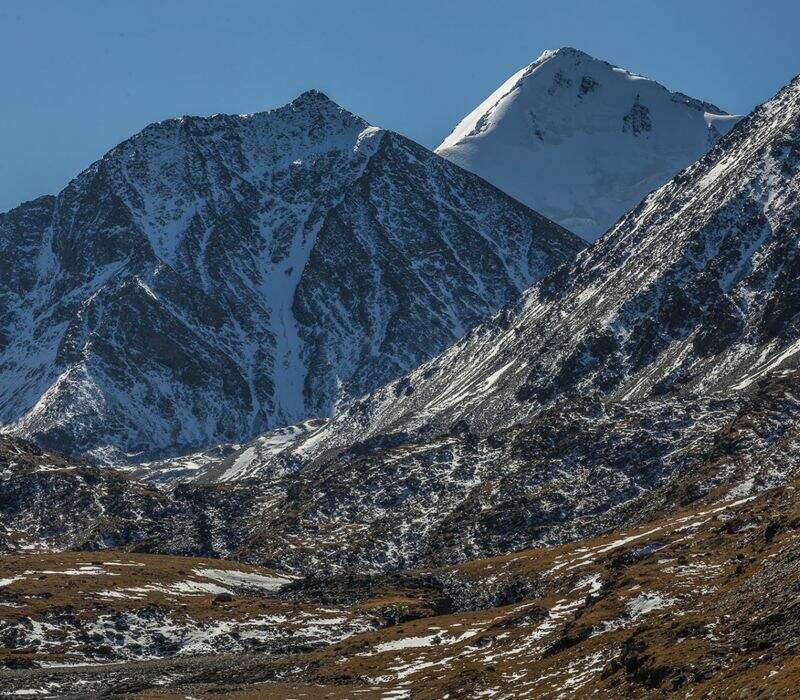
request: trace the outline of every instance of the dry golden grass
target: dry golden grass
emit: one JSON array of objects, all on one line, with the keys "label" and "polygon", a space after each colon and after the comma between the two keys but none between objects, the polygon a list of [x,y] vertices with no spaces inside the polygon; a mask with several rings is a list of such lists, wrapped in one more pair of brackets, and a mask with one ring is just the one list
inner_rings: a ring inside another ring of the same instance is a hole
[{"label": "dry golden grass", "polygon": [[[725,504],[704,502],[633,529],[558,547],[525,551],[409,575],[418,585],[402,585],[403,579],[366,579],[339,590],[350,602],[346,615],[385,617],[386,610],[404,610],[407,620],[312,650],[199,658],[195,661],[166,659],[126,667],[150,689],[133,692],[134,697],[328,698],[397,697],[405,690],[414,698],[516,697],[792,697],[800,681],[800,664],[795,650],[800,624],[792,592],[800,590],[800,520],[797,483],[763,493],[755,499]],[[266,574],[270,572],[229,562],[106,552],[4,558],[0,563],[0,578],[27,577],[0,588],[0,601],[16,600],[25,607],[8,609],[4,617],[41,615],[70,605],[83,616],[158,604],[193,620],[242,619],[263,614],[280,614],[300,629],[305,615],[329,615],[330,602],[315,602],[312,594],[238,596],[216,604],[213,595],[178,596],[156,589],[143,600],[97,599],[99,591],[171,585],[192,579],[195,568],[234,569]],[[466,591],[461,610],[435,615],[430,581],[448,581],[452,591]],[[24,573],[30,571],[77,569],[84,566],[112,569],[119,575],[74,576]],[[172,678],[165,688],[153,687],[156,675]],[[113,567],[112,561],[145,566]],[[225,675],[233,665],[237,676]]]}]

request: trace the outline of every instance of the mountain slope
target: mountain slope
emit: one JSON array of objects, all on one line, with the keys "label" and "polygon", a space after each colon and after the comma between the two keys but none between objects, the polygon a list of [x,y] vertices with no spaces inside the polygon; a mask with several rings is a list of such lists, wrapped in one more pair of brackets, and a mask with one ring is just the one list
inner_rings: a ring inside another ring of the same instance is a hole
[{"label": "mountain slope", "polygon": [[774,98],[755,110],[702,159],[648,197],[596,244],[529,291],[514,309],[506,309],[433,360],[360,401],[306,439],[296,452],[312,457],[333,448],[383,434],[424,430],[433,434],[459,427],[485,434],[532,416],[557,400],[586,395],[617,401],[631,401],[648,396],[745,390],[767,372],[797,365],[800,349],[800,295],[798,289],[800,222],[800,78],[795,79]]},{"label": "mountain slope", "polygon": [[206,483],[184,483],[160,491],[115,470],[73,462],[13,438],[0,436],[0,549],[5,552],[122,549],[170,555],[232,557],[305,575],[336,572],[358,573],[403,570],[423,565],[440,565],[527,548],[571,541],[659,517],[711,495],[715,502],[737,500],[800,476],[800,371],[772,373],[745,394],[727,398],[661,397],[622,405],[589,400],[568,400],[527,421],[483,437],[465,431],[414,442],[409,436],[367,441],[310,464],[259,462],[270,443],[248,446],[235,460],[230,474],[222,470],[223,483],[215,483],[205,472]]},{"label": "mountain slope", "polygon": [[572,48],[545,51],[537,60],[515,74],[458,124],[435,152],[463,167],[478,174],[526,204],[592,242],[648,194],[698,158],[739,119],[707,103],[670,91],[656,82],[614,66]]},{"label": "mountain slope", "polygon": [[594,539],[447,566],[376,576],[311,577],[289,582],[290,576],[227,562],[115,552],[10,556],[2,562],[3,648],[0,654],[0,692],[13,695],[104,696],[127,692],[129,697],[338,698],[547,697],[795,697],[799,679],[797,598],[800,575],[798,480],[784,486],[719,504],[707,499]]},{"label": "mountain slope", "polygon": [[97,460],[117,461],[122,454],[172,452],[249,438],[271,428],[330,413],[337,402],[378,387],[437,353],[581,248],[580,240],[483,181],[399,135],[374,128],[313,90],[283,108],[252,115],[175,119],[152,125],[118,146],[71,182],[57,197],[44,197],[0,216],[0,371],[0,422],[8,430],[71,454],[91,452]]},{"label": "mountain slope", "polygon": [[[254,563],[301,572],[384,571],[450,563],[575,540],[639,522],[642,517],[659,517],[715,491],[722,500],[742,498],[800,475],[800,371],[770,375],[741,395],[709,397],[658,397],[619,404],[587,399],[566,399],[529,420],[484,436],[462,429],[436,436],[395,435],[367,440],[303,463],[295,453],[278,460],[268,440],[254,442],[221,462],[208,461],[194,473],[199,484],[181,484],[174,492],[185,500],[192,492],[203,493],[210,504],[214,493],[236,490],[242,512],[251,513],[237,554]],[[164,543],[158,551],[187,552]],[[232,530],[242,530],[241,518]],[[166,469],[162,480],[174,475]]]}]

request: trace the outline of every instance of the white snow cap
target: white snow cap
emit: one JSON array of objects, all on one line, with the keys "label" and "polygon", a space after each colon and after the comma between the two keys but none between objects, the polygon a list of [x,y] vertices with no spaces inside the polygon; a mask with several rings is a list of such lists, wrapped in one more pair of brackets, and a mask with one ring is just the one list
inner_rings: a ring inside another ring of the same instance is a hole
[{"label": "white snow cap", "polygon": [[647,194],[705,153],[708,148],[740,118],[728,115],[715,105],[672,91],[650,79],[595,58],[573,47],[545,50],[534,62],[514,74],[457,125],[435,152],[486,179],[528,205],[589,240],[594,240]]}]

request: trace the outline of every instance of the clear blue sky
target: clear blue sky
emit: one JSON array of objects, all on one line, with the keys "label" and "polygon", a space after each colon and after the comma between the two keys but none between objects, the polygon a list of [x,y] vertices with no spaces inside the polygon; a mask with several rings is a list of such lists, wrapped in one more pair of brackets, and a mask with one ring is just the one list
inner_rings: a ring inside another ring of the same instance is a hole
[{"label": "clear blue sky", "polygon": [[375,124],[400,132],[434,148],[460,118],[512,73],[533,60],[543,49],[571,45],[733,112],[747,112],[800,72],[800,0],[448,0],[282,0],[107,0],[0,0],[0,212],[43,193],[56,193],[72,177],[115,144],[152,121],[183,114],[238,113],[258,111],[283,104],[312,86]]}]

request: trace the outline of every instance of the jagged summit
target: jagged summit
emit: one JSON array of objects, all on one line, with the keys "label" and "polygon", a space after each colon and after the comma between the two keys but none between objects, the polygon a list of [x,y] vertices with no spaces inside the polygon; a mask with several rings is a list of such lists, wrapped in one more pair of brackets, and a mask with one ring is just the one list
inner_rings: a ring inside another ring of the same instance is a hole
[{"label": "jagged summit", "polygon": [[315,89],[311,89],[302,93],[282,108],[277,108],[277,110],[270,110],[270,112],[278,111],[282,109],[290,109],[297,112],[301,112],[321,114],[335,118],[353,119],[357,120],[366,126],[370,126],[364,119],[356,115],[340,105],[320,90]]},{"label": "jagged summit", "polygon": [[[302,148],[314,142],[322,143],[324,147],[337,147],[337,141],[329,137],[343,136],[345,141],[366,129],[378,130],[361,117],[342,107],[319,90],[312,89],[302,93],[285,105],[257,112],[244,114],[230,114],[222,113],[205,116],[186,115],[153,122],[106,153],[98,162],[124,154],[150,143],[156,148],[167,150],[165,156],[169,159],[169,152],[176,139],[205,138],[227,134],[226,138],[243,138],[252,142],[270,142],[288,146],[290,140],[295,148]],[[348,147],[343,143],[339,142],[338,147]]]},{"label": "jagged summit", "polygon": [[594,240],[647,194],[700,156],[738,120],[709,103],[673,92],[653,80],[605,62],[570,46],[543,52],[535,61],[513,75],[456,126],[435,152],[476,173],[523,202],[588,239]]},{"label": "jagged summit", "polygon": [[313,88],[299,94],[290,104],[297,106],[306,104],[325,105],[329,104],[339,109],[343,108],[332,100],[322,91]]}]

